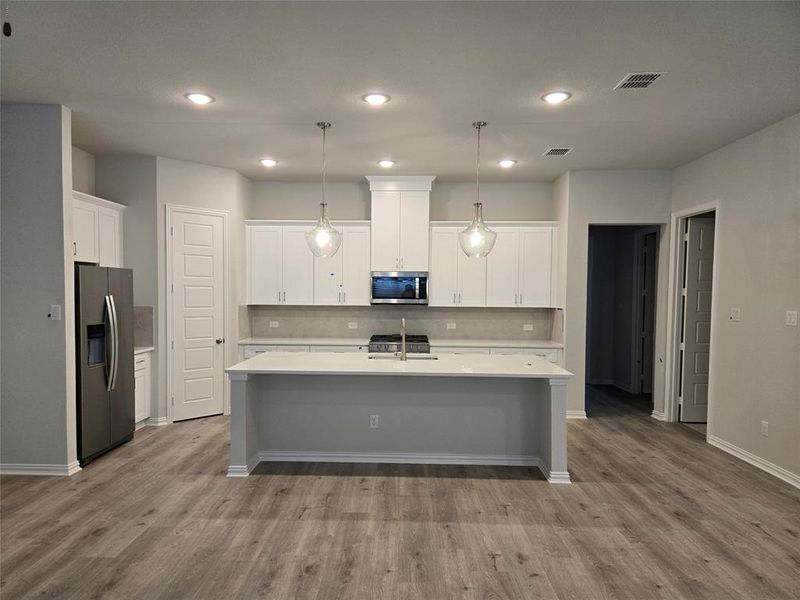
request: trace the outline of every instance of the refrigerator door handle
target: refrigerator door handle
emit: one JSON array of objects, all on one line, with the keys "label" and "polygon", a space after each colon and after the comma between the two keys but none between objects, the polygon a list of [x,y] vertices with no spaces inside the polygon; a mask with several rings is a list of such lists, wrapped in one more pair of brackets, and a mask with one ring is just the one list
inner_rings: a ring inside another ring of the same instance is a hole
[{"label": "refrigerator door handle", "polygon": [[116,386],[119,357],[119,333],[118,318],[116,309],[116,305],[112,294],[108,297],[110,298],[113,318],[113,367],[110,391],[114,390]]},{"label": "refrigerator door handle", "polygon": [[108,321],[108,331],[106,337],[106,369],[107,391],[111,392],[113,381],[113,374],[115,355],[114,357],[115,348],[113,339],[114,337],[114,325],[113,312],[110,295],[104,296],[106,311],[106,317]]}]

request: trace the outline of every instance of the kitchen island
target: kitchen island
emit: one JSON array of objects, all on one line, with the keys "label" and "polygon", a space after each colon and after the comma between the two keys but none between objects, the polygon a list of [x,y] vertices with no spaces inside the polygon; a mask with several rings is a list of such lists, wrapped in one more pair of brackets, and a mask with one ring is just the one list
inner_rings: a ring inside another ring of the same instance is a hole
[{"label": "kitchen island", "polygon": [[566,384],[573,374],[546,360],[534,355],[440,355],[433,359],[411,354],[406,362],[391,355],[369,355],[365,353],[302,353],[278,352],[260,354],[227,369],[231,384],[230,460],[229,477],[247,476],[260,461],[341,462],[515,465],[537,466],[551,483],[570,483],[566,453]]}]

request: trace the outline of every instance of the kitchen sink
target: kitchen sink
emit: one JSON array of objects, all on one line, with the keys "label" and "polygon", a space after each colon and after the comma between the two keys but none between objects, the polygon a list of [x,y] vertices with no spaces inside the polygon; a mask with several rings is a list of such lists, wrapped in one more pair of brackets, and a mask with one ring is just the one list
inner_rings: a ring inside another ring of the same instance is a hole
[{"label": "kitchen sink", "polygon": [[[388,353],[386,354],[372,354],[368,356],[368,359],[391,360],[401,361],[402,362],[399,354]],[[438,356],[427,354],[407,354],[407,360],[411,361],[414,360],[438,360]]]}]

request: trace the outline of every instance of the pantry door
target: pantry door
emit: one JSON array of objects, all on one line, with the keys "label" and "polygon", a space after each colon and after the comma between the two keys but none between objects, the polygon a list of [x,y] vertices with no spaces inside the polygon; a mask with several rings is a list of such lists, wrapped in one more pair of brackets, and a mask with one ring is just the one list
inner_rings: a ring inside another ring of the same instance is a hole
[{"label": "pantry door", "polygon": [[171,404],[173,421],[177,421],[219,414],[224,412],[225,274],[226,214],[188,208],[168,207],[170,264],[168,293],[171,313],[168,342],[170,385],[168,400]]}]

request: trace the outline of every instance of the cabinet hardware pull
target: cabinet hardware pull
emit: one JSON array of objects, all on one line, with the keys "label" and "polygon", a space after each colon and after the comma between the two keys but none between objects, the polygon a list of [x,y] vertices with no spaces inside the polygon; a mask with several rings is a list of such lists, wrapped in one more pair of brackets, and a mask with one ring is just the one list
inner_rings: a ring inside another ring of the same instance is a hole
[{"label": "cabinet hardware pull", "polygon": [[283,301],[285,304],[286,300],[286,293],[284,290],[283,295]]},{"label": "cabinet hardware pull", "polygon": [[346,292],[347,291],[343,292],[343,303],[346,303]]},{"label": "cabinet hardware pull", "polygon": [[460,293],[458,293],[458,304],[461,304],[462,302],[462,294]]},{"label": "cabinet hardware pull", "polygon": [[457,295],[455,292],[453,295],[453,303],[456,304],[457,304]]},{"label": "cabinet hardware pull", "polygon": [[280,303],[281,301],[281,293],[279,290],[277,293],[277,302]]},{"label": "cabinet hardware pull", "polygon": [[341,296],[341,292],[342,291],[338,292],[338,298],[337,302],[340,303],[342,302]]},{"label": "cabinet hardware pull", "polygon": [[76,241],[73,241],[73,256],[76,256],[77,254],[77,245]]},{"label": "cabinet hardware pull", "polygon": [[518,304],[518,295],[519,294],[515,293],[515,305]]}]

